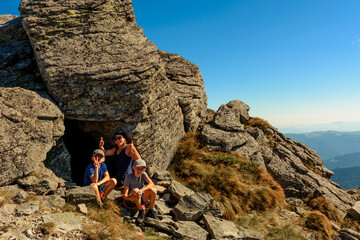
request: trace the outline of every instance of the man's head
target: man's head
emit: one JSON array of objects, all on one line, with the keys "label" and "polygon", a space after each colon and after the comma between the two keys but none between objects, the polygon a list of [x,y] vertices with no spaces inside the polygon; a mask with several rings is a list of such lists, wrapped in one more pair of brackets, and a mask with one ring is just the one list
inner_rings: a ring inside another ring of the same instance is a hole
[{"label": "man's head", "polygon": [[142,173],[146,171],[146,162],[144,160],[140,159],[139,159],[135,161],[132,167],[135,177],[139,177]]},{"label": "man's head", "polygon": [[114,137],[113,137],[116,144],[120,144],[120,145],[124,143],[124,141],[126,145],[126,134],[125,132],[120,130],[121,131],[117,131],[114,135]]},{"label": "man's head", "polygon": [[96,149],[96,151],[95,149],[92,155],[92,161],[98,161],[98,162],[104,158],[105,156],[104,152],[100,149]]}]

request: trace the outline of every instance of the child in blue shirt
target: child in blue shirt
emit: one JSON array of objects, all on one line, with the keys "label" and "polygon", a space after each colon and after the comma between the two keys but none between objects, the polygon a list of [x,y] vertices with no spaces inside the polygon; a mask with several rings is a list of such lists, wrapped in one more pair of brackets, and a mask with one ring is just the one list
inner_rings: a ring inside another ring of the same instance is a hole
[{"label": "child in blue shirt", "polygon": [[100,207],[102,207],[101,197],[105,198],[114,188],[118,181],[114,178],[110,178],[110,176],[105,163],[104,164],[105,159],[105,155],[103,151],[98,149],[93,152],[92,157],[92,162],[87,167],[85,171],[84,180],[84,186],[92,186],[96,196],[96,199]]}]

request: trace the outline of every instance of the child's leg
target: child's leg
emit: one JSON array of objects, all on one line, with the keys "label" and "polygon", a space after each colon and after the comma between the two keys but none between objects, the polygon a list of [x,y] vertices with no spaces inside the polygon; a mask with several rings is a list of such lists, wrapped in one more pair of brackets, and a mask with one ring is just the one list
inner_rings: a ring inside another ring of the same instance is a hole
[{"label": "child's leg", "polygon": [[157,196],[157,192],[155,188],[154,187],[145,191],[143,197],[143,201],[146,202],[150,199],[150,201],[149,208],[154,208],[155,204],[156,196]]},{"label": "child's leg", "polygon": [[105,186],[106,188],[104,192],[103,197],[106,197],[115,187],[117,183],[117,180],[115,178],[111,178],[110,180],[105,183]]},{"label": "child's leg", "polygon": [[142,209],[141,202],[141,197],[142,196],[138,197],[138,194],[137,194],[139,190],[140,189],[135,188],[137,189],[133,189],[129,195],[130,198],[128,200],[136,204],[136,205],[139,211],[140,210]]},{"label": "child's leg", "polygon": [[96,198],[97,203],[101,206],[102,206],[101,198],[100,197],[100,193],[98,189],[98,186],[94,183],[93,182],[90,186],[92,187],[94,192],[95,192]]}]

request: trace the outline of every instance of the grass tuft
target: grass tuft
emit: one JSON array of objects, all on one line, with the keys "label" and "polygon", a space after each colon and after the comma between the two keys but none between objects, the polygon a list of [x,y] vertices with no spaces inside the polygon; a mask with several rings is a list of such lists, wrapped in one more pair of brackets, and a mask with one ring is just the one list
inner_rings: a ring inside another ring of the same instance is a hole
[{"label": "grass tuft", "polygon": [[245,211],[254,210],[265,211],[284,204],[285,198],[283,190],[278,183],[274,181],[272,177],[261,169],[258,165],[253,162],[248,161],[239,154],[230,152],[226,153],[218,152],[211,152],[206,149],[201,147],[197,139],[197,135],[193,133],[187,133],[183,140],[179,143],[178,150],[169,169],[181,182],[195,191],[209,193],[213,198],[219,202],[225,212],[225,217],[231,219],[237,214]]},{"label": "grass tuft", "polygon": [[309,211],[311,212],[306,212],[303,214],[304,222],[305,227],[316,231],[317,240],[326,240],[331,239],[332,235],[332,227],[330,222],[328,218],[322,213],[318,211]]},{"label": "grass tuft", "polygon": [[282,227],[276,227],[270,228],[268,234],[266,235],[266,239],[269,240],[306,240],[306,239],[298,230],[294,229],[296,228],[292,225],[289,224]]},{"label": "grass tuft", "polygon": [[309,201],[309,207],[310,207],[314,210],[316,210],[320,212],[329,218],[329,219],[338,223],[340,223],[341,219],[340,213],[339,212],[333,205],[326,201],[326,199],[322,197],[318,197]]}]

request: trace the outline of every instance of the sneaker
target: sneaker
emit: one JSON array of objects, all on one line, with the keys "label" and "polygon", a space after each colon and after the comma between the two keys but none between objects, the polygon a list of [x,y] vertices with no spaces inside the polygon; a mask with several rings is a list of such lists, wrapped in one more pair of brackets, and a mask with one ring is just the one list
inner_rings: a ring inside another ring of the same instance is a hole
[{"label": "sneaker", "polygon": [[145,214],[144,210],[140,210],[138,214],[138,216],[136,220],[138,221],[136,222],[142,223],[143,222],[145,217]]},{"label": "sneaker", "polygon": [[154,218],[155,219],[159,220],[159,219],[154,209],[149,209],[146,215],[146,217]]}]

